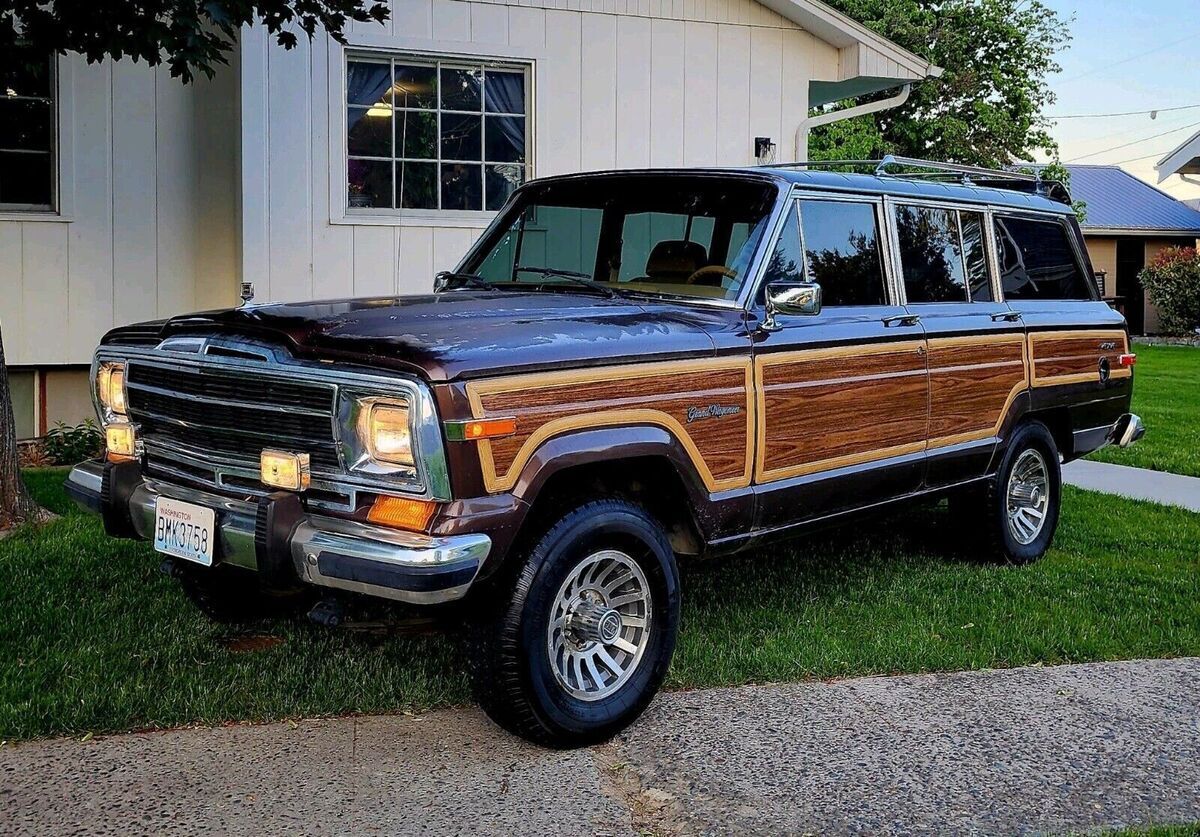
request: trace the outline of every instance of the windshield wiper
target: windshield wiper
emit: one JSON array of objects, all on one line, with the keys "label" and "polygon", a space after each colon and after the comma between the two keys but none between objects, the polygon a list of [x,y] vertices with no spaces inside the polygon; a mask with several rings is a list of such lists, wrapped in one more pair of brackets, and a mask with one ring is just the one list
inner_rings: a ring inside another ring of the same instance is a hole
[{"label": "windshield wiper", "polygon": [[582,273],[560,269],[535,266],[515,266],[513,272],[529,272],[548,277],[555,277],[564,278],[578,283],[583,286],[597,290],[605,294],[609,299],[619,295],[624,296],[623,292],[608,285],[597,281]]},{"label": "windshield wiper", "polygon": [[464,287],[470,285],[483,289],[493,291],[499,291],[500,287],[475,274],[463,272],[443,271],[435,275],[435,288],[439,291],[448,290],[452,281],[462,283],[457,287]]}]

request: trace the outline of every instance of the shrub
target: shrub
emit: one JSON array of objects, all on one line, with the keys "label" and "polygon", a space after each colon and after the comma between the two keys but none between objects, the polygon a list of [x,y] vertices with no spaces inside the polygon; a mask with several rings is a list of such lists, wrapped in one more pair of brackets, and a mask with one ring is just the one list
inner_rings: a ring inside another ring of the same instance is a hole
[{"label": "shrub", "polygon": [[102,450],[104,438],[102,433],[93,421],[89,419],[83,423],[72,427],[60,422],[45,437],[43,446],[46,454],[56,465],[73,465],[87,459],[99,456]]},{"label": "shrub", "polygon": [[1200,325],[1200,255],[1194,247],[1174,247],[1163,251],[1141,272],[1139,279],[1159,312],[1161,329],[1165,334],[1187,336],[1192,336]]}]

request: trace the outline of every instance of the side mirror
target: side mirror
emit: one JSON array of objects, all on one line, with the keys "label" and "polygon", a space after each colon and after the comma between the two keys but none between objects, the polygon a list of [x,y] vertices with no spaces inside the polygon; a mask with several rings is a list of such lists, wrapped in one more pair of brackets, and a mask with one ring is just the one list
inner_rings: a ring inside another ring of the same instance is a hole
[{"label": "side mirror", "polygon": [[776,320],[778,314],[789,315],[812,316],[819,314],[822,306],[821,297],[821,285],[813,282],[774,282],[767,285],[765,290],[766,300],[766,317],[762,325],[765,330],[774,331],[780,327]]}]

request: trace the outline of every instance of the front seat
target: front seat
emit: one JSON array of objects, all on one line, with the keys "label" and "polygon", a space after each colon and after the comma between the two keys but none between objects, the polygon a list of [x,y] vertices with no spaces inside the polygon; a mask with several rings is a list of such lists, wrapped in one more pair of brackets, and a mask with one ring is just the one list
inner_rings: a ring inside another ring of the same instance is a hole
[{"label": "front seat", "polygon": [[692,274],[707,263],[707,253],[703,245],[693,241],[681,240],[664,240],[657,243],[652,250],[646,263],[645,274],[647,278],[655,282],[680,284],[685,283]]}]

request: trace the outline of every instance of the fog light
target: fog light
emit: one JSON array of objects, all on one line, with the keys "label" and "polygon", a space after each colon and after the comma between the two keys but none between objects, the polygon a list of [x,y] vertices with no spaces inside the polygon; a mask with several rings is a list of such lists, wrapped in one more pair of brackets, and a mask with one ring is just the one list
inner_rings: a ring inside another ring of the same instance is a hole
[{"label": "fog light", "polygon": [[306,453],[294,453],[272,450],[262,450],[260,460],[260,479],[265,485],[293,491],[302,491],[308,489],[310,482],[310,456]]},{"label": "fog light", "polygon": [[136,431],[133,425],[125,423],[107,425],[105,432],[105,439],[107,455],[107,459],[111,461],[128,461],[137,458],[137,444]]},{"label": "fog light", "polygon": [[391,527],[419,531],[425,530],[437,508],[438,504],[428,501],[390,496],[378,496],[368,514],[368,521],[374,523]]}]

